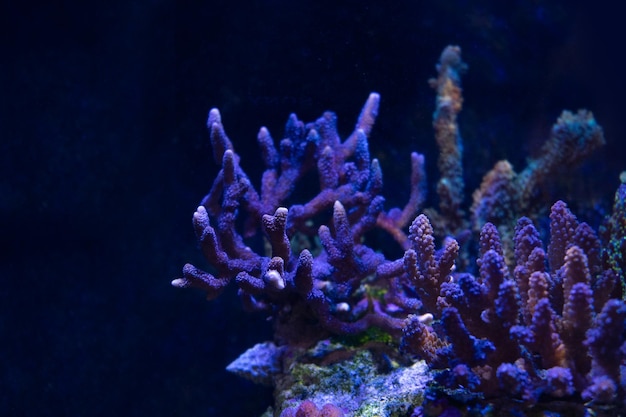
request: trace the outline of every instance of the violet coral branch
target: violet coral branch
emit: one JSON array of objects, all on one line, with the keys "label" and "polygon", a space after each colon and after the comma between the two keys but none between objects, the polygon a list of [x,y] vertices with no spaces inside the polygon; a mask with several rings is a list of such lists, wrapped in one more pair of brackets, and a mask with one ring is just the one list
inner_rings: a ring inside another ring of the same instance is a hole
[{"label": "violet coral branch", "polygon": [[[173,285],[181,287],[196,287],[206,291],[209,298],[215,298],[233,279],[237,285],[243,304],[247,309],[273,311],[278,334],[285,340],[295,337],[299,325],[307,326],[311,323],[321,331],[314,339],[322,337],[327,332],[345,334],[361,332],[373,326],[398,335],[407,314],[416,312],[420,305],[405,296],[371,297],[369,287],[384,291],[395,284],[377,274],[377,268],[384,263],[384,257],[363,243],[364,234],[376,227],[386,230],[402,241],[401,228],[422,199],[419,194],[423,175],[423,158],[414,153],[412,184],[414,189],[409,202],[400,216],[383,212],[382,177],[378,161],[370,158],[367,136],[371,131],[378,110],[379,96],[373,92],[364,105],[353,133],[342,143],[337,132],[335,115],[328,112],[314,123],[304,124],[291,114],[287,123],[285,136],[277,149],[268,130],[261,127],[258,138],[265,169],[259,193],[255,188],[240,165],[241,160],[225,132],[219,112],[211,109],[208,123],[216,161],[220,162],[222,167],[211,189],[194,215],[194,227],[203,253],[216,271],[210,274],[188,264],[184,269],[183,277],[173,281]],[[288,207],[281,206],[293,193],[300,178],[311,169],[317,169],[320,188],[318,193],[306,202]],[[269,251],[261,255],[245,244],[246,237],[263,232]],[[316,228],[312,225],[313,218],[321,218],[331,208],[331,221]],[[297,241],[308,239],[317,255],[306,249],[297,247]],[[246,214],[244,227],[240,231],[237,217]]]}]

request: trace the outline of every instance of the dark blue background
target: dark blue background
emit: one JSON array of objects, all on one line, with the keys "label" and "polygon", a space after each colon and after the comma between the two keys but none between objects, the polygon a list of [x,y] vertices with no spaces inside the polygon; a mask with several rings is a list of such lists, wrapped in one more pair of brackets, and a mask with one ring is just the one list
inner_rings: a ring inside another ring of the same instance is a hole
[{"label": "dark blue background", "polygon": [[338,113],[341,133],[348,134],[370,90],[382,94],[380,117],[370,142],[372,153],[382,161],[389,204],[403,204],[406,199],[409,151],[426,153],[431,185],[434,181],[436,154],[431,125],[434,95],[426,82],[444,45],[459,44],[470,69],[464,79],[465,109],[461,117],[469,195],[496,160],[508,157],[518,170],[543,141],[561,109],[590,108],[605,129],[608,145],[569,179],[581,185],[554,198],[587,198],[598,204],[592,220],[610,203],[620,170],[625,170],[623,44],[621,15],[598,2],[542,1],[447,1],[341,2],[319,1],[180,2],[156,1],[107,2],[100,5],[64,1],[28,6],[1,6],[0,216],[0,416],[257,416],[271,403],[271,392],[225,373],[224,367],[250,345],[272,337],[265,317],[241,313],[233,288],[217,301],[205,302],[201,293],[172,289],[169,284],[187,261],[204,267],[191,230],[191,215],[216,174],[204,122],[209,108],[220,107],[228,134],[242,154],[242,164],[254,179],[260,173],[255,139],[259,126],[266,125],[277,139],[290,111],[309,122],[329,108]]}]

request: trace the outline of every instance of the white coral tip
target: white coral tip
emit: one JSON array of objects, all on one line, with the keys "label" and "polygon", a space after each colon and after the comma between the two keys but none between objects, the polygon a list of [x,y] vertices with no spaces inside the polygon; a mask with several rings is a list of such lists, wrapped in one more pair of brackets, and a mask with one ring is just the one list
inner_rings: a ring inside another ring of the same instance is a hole
[{"label": "white coral tip", "polygon": [[265,281],[272,287],[277,290],[281,290],[285,288],[285,282],[283,278],[277,270],[276,270],[271,269],[266,272],[265,277]]},{"label": "white coral tip", "polygon": [[171,285],[175,287],[181,288],[185,288],[187,285],[187,280],[183,278],[178,278],[171,281]]}]

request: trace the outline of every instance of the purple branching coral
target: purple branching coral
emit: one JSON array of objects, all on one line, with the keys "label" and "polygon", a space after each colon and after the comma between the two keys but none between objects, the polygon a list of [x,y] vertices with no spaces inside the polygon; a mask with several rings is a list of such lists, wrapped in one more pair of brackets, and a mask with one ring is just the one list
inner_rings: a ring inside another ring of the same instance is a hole
[{"label": "purple branching coral", "polygon": [[[173,286],[200,288],[213,300],[234,280],[245,309],[270,313],[275,325],[275,341],[278,345],[308,347],[332,335],[354,335],[376,328],[390,335],[406,357],[425,359],[432,369],[439,370],[437,380],[444,387],[480,393],[485,398],[503,396],[531,406],[544,398],[579,398],[601,404],[623,405],[626,400],[624,361],[626,354],[626,306],[620,298],[624,279],[624,184],[617,192],[613,215],[606,221],[601,240],[589,225],[578,221],[561,200],[550,210],[550,241],[545,247],[531,219],[539,214],[537,188],[555,174],[557,166],[573,166],[605,142],[601,131],[590,112],[562,113],[540,155],[518,174],[507,161],[498,162],[474,194],[470,222],[463,207],[462,145],[457,118],[462,106],[460,75],[465,69],[458,47],[447,47],[441,55],[437,78],[430,82],[437,92],[434,131],[441,152],[438,165],[442,176],[437,186],[439,209],[424,209],[424,156],[411,154],[410,198],[405,207],[385,210],[379,162],[369,156],[368,140],[378,112],[379,96],[373,92],[366,101],[352,134],[342,142],[338,136],[335,114],[328,112],[314,122],[305,124],[291,114],[278,147],[266,128],[261,128],[257,137],[265,170],[258,188],[253,185],[224,129],[218,109],[210,110],[208,121],[214,159],[222,168],[194,214],[193,223],[200,248],[213,269],[209,273],[187,264]],[[368,234],[376,230],[388,233],[405,253],[397,260],[387,260],[376,247],[368,247]],[[471,229],[479,232],[476,276],[456,265],[464,253],[459,241],[468,238]],[[286,205],[298,196],[297,186],[313,172],[319,187],[307,201]],[[251,249],[248,238],[263,234],[264,248]]]},{"label": "purple branching coral", "polygon": [[586,223],[579,223],[562,201],[553,204],[550,216],[550,243],[546,252],[532,223],[528,218],[521,218],[517,223],[514,243],[516,268],[510,273],[505,263],[497,230],[490,222],[483,226],[480,238],[479,276],[457,273],[452,280],[441,285],[437,301],[442,320],[436,329],[410,322],[405,330],[403,346],[406,350],[429,359],[435,368],[444,369],[438,378],[448,387],[471,387],[489,397],[510,396],[531,405],[537,402],[542,395],[555,398],[570,397],[577,393],[587,400],[600,403],[623,404],[626,394],[620,370],[623,365],[626,342],[626,306],[623,301],[610,297],[620,292],[620,282],[613,271],[601,264],[599,239]]},{"label": "purple branching coral", "polygon": [[[421,305],[417,301],[392,291],[388,297],[377,298],[371,295],[372,287],[388,288],[390,283],[376,273],[378,267],[385,262],[383,256],[363,243],[364,234],[379,225],[403,245],[407,239],[402,230],[407,219],[414,215],[420,200],[418,195],[423,174],[423,157],[413,153],[412,197],[404,210],[383,211],[384,200],[381,195],[382,177],[378,161],[370,158],[367,139],[378,110],[379,96],[373,92],[367,100],[352,135],[342,143],[338,137],[335,114],[326,113],[314,123],[304,125],[293,114],[286,125],[286,134],[277,151],[267,129],[261,128],[258,138],[266,168],[259,192],[255,188],[239,164],[239,158],[224,131],[218,110],[211,110],[208,121],[215,160],[223,165],[210,191],[194,214],[194,226],[202,251],[216,271],[213,275],[190,265],[184,267],[183,278],[173,281],[174,286],[201,288],[211,300],[219,295],[227,284],[234,279],[244,304],[248,309],[272,311],[276,318],[278,336],[293,343],[292,335],[306,341],[308,333],[314,341],[323,338],[326,332],[337,334],[355,334],[374,326],[394,335],[399,335],[407,314],[416,313]],[[298,180],[315,167],[318,173],[320,191],[307,202],[286,208],[282,204],[292,193]],[[244,236],[253,235],[260,226],[268,245],[267,254],[257,254],[244,243]],[[293,251],[301,239],[319,239],[319,247],[301,250]],[[315,218],[327,212],[332,213],[328,223],[314,227],[312,223]],[[248,214],[242,234],[237,231],[237,216],[243,213]]]}]

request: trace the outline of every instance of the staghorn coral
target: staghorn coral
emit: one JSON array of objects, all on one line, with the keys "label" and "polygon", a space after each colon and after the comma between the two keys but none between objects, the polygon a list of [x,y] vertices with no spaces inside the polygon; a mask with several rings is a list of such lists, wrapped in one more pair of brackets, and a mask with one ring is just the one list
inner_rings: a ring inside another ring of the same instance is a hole
[{"label": "staghorn coral", "polygon": [[[385,289],[391,284],[375,273],[385,258],[362,242],[365,233],[376,227],[378,221],[400,241],[407,241],[400,230],[409,212],[415,210],[421,177],[420,156],[411,157],[415,170],[412,187],[415,191],[403,215],[397,216],[398,208],[386,214],[383,210],[384,199],[379,195],[382,185],[381,173],[377,160],[370,160],[366,132],[370,131],[378,109],[379,96],[373,92],[366,102],[353,133],[344,143],[338,139],[335,116],[328,112],[314,123],[305,125],[292,115],[286,126],[286,138],[281,141],[280,152],[276,151],[266,129],[262,128],[259,137],[267,169],[263,175],[260,194],[255,190],[239,163],[239,158],[224,131],[218,110],[210,110],[209,123],[215,159],[223,165],[210,191],[194,214],[194,228],[204,254],[216,271],[215,275],[202,271],[191,265],[185,265],[182,278],[173,281],[173,285],[180,287],[195,287],[206,291],[209,299],[215,298],[234,277],[244,306],[252,310],[273,310],[276,316],[277,334],[290,343],[293,333],[302,340],[303,328],[311,335],[310,343],[319,340],[328,332],[336,334],[357,333],[374,326],[399,336],[403,315],[416,312],[420,305],[414,300],[396,293],[389,299],[371,296],[374,288]],[[306,203],[284,207],[280,206],[291,194],[297,180],[312,168],[317,168],[320,191]],[[259,225],[271,250],[265,256],[254,252],[244,242],[244,236],[251,234]],[[312,241],[317,238],[316,257],[308,248],[294,254],[291,243],[303,237]],[[332,211],[328,224],[322,224],[315,228],[310,225],[313,218]],[[236,218],[242,211],[249,215],[242,234],[237,231]]]},{"label": "staghorn coral", "polygon": [[[377,116],[380,97],[375,92],[369,95],[351,135],[344,142],[338,137],[335,114],[328,112],[314,122],[305,124],[291,114],[277,147],[267,128],[261,128],[257,137],[265,170],[258,187],[254,186],[224,129],[219,110],[210,110],[208,121],[214,159],[222,168],[194,214],[193,224],[200,248],[213,269],[207,273],[187,263],[173,286],[201,288],[212,300],[234,281],[245,309],[269,313],[275,325],[275,342],[258,345],[228,368],[258,382],[276,385],[277,415],[318,415],[322,404],[333,403],[349,415],[360,415],[356,408],[330,393],[316,404],[307,400],[317,395],[313,388],[292,380],[294,369],[309,373],[301,379],[309,382],[314,368],[335,366],[341,370],[364,355],[377,357],[367,376],[358,376],[365,389],[390,374],[411,370],[417,359],[425,359],[436,378],[426,404],[414,412],[433,416],[449,398],[460,402],[503,399],[529,407],[547,399],[580,399],[612,407],[622,407],[626,401],[622,365],[626,351],[624,328],[624,302],[616,298],[623,288],[624,193],[618,190],[614,210],[603,231],[604,245],[589,225],[579,222],[562,201],[553,205],[550,214],[550,241],[546,250],[532,219],[542,213],[536,189],[557,172],[557,166],[573,166],[604,142],[602,131],[588,111],[561,114],[540,154],[519,175],[507,161],[498,162],[474,194],[470,221],[463,206],[462,142],[457,118],[462,106],[460,75],[466,68],[459,47],[447,47],[441,55],[437,78],[430,83],[438,91],[433,125],[440,152],[439,210],[423,209],[425,182],[423,154],[411,153],[410,197],[405,207],[385,210],[379,161],[370,158],[368,139]],[[367,242],[370,233],[387,232],[405,253],[399,259],[389,260]],[[298,185],[313,172],[320,187],[309,198],[287,205],[299,197]],[[479,231],[477,260],[468,262],[468,253],[463,247],[471,232]],[[401,399],[403,416],[422,401],[423,388]],[[318,349],[328,338],[345,347],[352,336],[359,340],[355,348]],[[250,247],[251,237],[262,235],[264,247]],[[327,385],[333,376],[325,375],[316,386]],[[375,411],[375,415],[390,415],[390,410]],[[379,404],[383,398],[374,396],[372,401]],[[599,343],[611,335],[610,344]]]},{"label": "staghorn coral", "polygon": [[536,217],[541,207],[538,203],[540,189],[559,171],[574,168],[594,151],[605,144],[602,128],[596,122],[592,113],[586,110],[579,110],[576,114],[564,110],[553,126],[550,137],[542,147],[538,158],[530,160],[526,168],[517,174],[508,161],[499,161],[483,178],[480,188],[473,193],[473,203],[470,209],[472,226],[476,232],[487,222],[496,224],[502,236],[503,242],[510,252],[514,233],[511,227],[517,218],[523,216]]},{"label": "staghorn coral", "polygon": [[464,186],[462,159],[463,146],[457,119],[458,115],[462,109],[461,74],[467,69],[467,65],[461,60],[461,49],[457,46],[447,46],[441,55],[439,64],[437,66],[438,78],[429,80],[430,86],[437,91],[436,108],[433,118],[433,123],[436,141],[440,151],[438,165],[441,177],[437,184],[437,192],[440,198],[438,215],[432,212],[431,216],[435,216],[440,220],[443,234],[455,235],[461,232],[465,227],[464,213],[461,207],[463,202]]},{"label": "staghorn coral", "polygon": [[[623,301],[609,298],[619,293],[619,281],[611,280],[612,270],[603,270],[594,251],[599,240],[585,223],[579,223],[562,201],[553,205],[550,216],[551,220],[550,243],[547,256],[537,238],[537,231],[526,217],[518,222],[515,244],[517,264],[515,278],[509,276],[501,251],[501,246],[493,225],[484,225],[481,237],[481,252],[479,276],[461,275],[441,287],[442,329],[438,334],[440,348],[433,352],[433,333],[417,327],[404,335],[406,349],[415,354],[429,358],[434,367],[442,369],[438,379],[442,385],[454,389],[469,387],[488,398],[507,397],[524,402],[528,406],[536,404],[540,398],[563,398],[576,394],[593,403],[602,404],[624,405],[626,392],[620,367],[625,359],[626,335],[626,305]],[[520,303],[520,288],[527,288],[525,303]],[[610,290],[606,288],[608,280],[613,286]],[[583,247],[589,248],[589,258]]]}]

